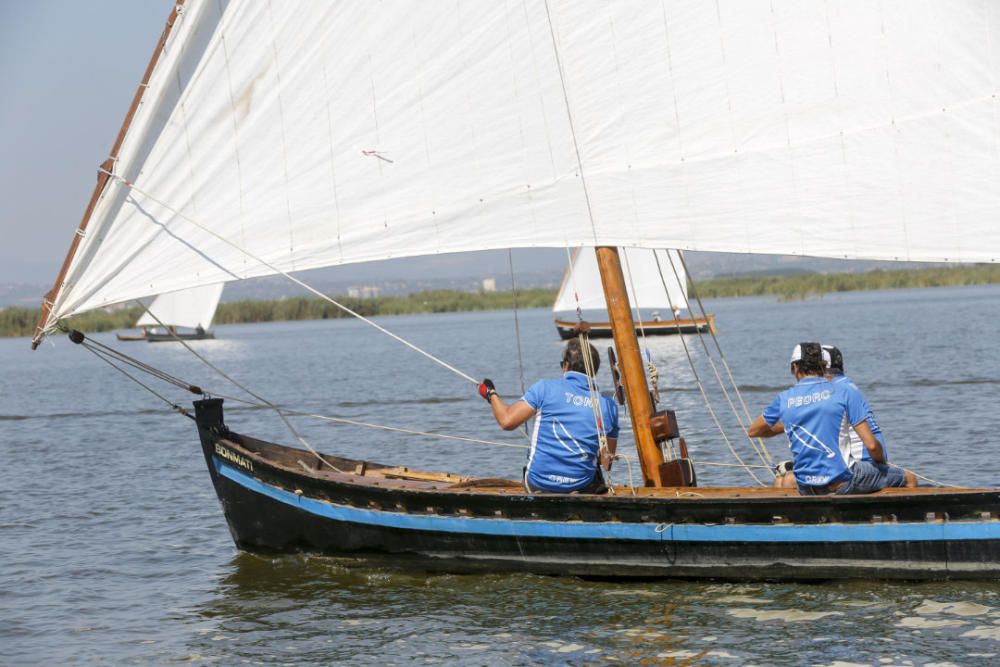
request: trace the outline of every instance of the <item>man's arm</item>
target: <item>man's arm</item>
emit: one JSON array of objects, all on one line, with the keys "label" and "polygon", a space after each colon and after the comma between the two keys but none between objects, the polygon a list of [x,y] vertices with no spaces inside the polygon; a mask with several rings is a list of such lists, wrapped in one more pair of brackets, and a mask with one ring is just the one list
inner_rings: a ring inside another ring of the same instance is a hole
[{"label": "man's arm", "polygon": [[871,455],[873,461],[877,463],[885,463],[885,458],[883,449],[880,443],[874,435],[866,419],[853,426],[854,429]]},{"label": "man's arm", "polygon": [[747,431],[748,437],[761,438],[766,438],[775,436],[784,432],[783,424],[779,421],[772,425],[768,424],[763,415],[759,415],[751,424]]},{"label": "man's arm", "polygon": [[495,392],[490,395],[489,402],[494,416],[498,424],[506,431],[514,430],[523,424],[535,414],[535,410],[523,400],[519,400],[511,405],[506,404]]}]

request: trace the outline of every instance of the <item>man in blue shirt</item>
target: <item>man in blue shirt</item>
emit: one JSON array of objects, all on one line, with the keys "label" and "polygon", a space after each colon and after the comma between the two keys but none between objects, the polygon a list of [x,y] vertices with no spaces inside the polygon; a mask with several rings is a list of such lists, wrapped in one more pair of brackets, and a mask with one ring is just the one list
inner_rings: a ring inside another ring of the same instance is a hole
[{"label": "man in blue shirt", "polygon": [[[844,374],[844,362],[842,352],[834,345],[823,345],[824,357],[827,361],[826,377],[838,390],[842,391],[848,396],[848,400],[861,402],[866,412],[866,420],[873,434],[882,446],[885,464],[876,464],[877,467],[884,465],[889,467],[884,472],[889,479],[887,486],[894,487],[900,486],[913,487],[918,486],[916,477],[913,473],[888,463],[888,454],[885,439],[878,422],[869,404],[861,391],[851,379]],[[857,460],[873,463],[870,454],[844,416],[841,424],[839,444],[842,455],[850,467]]]},{"label": "man in blue shirt", "polygon": [[[747,430],[750,437],[769,437],[786,432],[793,457],[792,475],[800,493],[806,495],[870,493],[889,484],[874,466],[860,462],[851,467],[840,453],[839,444],[840,425],[845,415],[876,462],[885,461],[881,446],[866,422],[867,405],[848,397],[825,379],[822,351],[819,343],[800,343],[793,350],[789,366],[798,384],[778,394],[762,415],[758,416]],[[786,474],[775,479],[775,487],[787,487],[790,479]]]},{"label": "man in blue shirt", "polygon": [[609,469],[615,452],[618,434],[618,410],[614,401],[601,395],[593,383],[600,361],[597,350],[588,343],[589,359],[585,358],[580,341],[572,338],[567,344],[562,360],[563,377],[559,379],[541,380],[530,387],[521,399],[509,405],[499,397],[491,381],[487,378],[479,385],[479,392],[488,402],[499,425],[505,430],[514,430],[536,415],[531,438],[531,446],[524,477],[525,488],[530,492],[578,493],[603,493],[607,491],[599,466]]}]

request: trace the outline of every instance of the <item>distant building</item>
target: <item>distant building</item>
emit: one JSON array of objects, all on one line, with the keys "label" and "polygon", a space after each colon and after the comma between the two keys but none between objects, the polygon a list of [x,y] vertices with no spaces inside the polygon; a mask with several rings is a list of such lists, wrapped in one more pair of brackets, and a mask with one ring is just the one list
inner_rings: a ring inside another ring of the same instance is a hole
[{"label": "distant building", "polygon": [[482,282],[482,292],[495,292],[497,291],[495,278],[485,278]]},{"label": "distant building", "polygon": [[377,286],[368,285],[359,287],[354,286],[347,288],[347,296],[354,298],[377,298],[380,293],[380,288]]}]

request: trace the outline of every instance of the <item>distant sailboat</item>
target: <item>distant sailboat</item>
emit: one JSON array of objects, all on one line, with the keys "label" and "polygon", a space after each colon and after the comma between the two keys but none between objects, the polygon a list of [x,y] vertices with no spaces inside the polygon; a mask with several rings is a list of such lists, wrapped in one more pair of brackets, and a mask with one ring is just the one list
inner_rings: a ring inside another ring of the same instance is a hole
[{"label": "distant sailboat", "polygon": [[[142,330],[142,334],[134,336],[118,334],[118,341],[144,340],[150,342],[164,342],[178,340],[192,340],[215,339],[215,334],[210,329],[223,289],[223,284],[219,283],[158,295],[137,322],[136,326]],[[179,327],[191,331],[178,331]]]},{"label": "distant sailboat", "polygon": [[[630,302],[636,310],[636,330],[644,335],[662,335],[695,333],[701,331],[715,331],[714,316],[695,317],[684,312],[688,310],[687,273],[677,250],[622,249],[621,253],[626,285]],[[573,255],[572,263],[565,274],[552,311],[558,314],[575,311],[599,311],[606,315],[607,307],[595,253],[576,250]],[[562,339],[569,339],[578,335],[577,322],[557,316],[554,323]],[[600,321],[587,321],[590,325],[589,337],[612,337],[612,327],[603,315]]]}]

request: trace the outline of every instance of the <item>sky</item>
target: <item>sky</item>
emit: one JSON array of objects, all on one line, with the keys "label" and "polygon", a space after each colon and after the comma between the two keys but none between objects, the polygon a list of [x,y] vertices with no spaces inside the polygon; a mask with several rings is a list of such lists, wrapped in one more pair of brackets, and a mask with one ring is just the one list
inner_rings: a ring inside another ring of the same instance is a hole
[{"label": "sky", "polygon": [[63,0],[0,1],[0,123],[0,283],[51,283],[57,274],[96,182],[97,167],[108,155],[131,100],[174,3],[168,0],[101,0],[94,2]]},{"label": "sky", "polygon": [[[174,4],[173,0],[0,0],[0,201],[0,284],[15,283],[50,286],[55,279],[94,187],[98,165],[106,159],[152,53]],[[347,274],[360,280],[394,280],[413,276],[449,278],[491,274],[509,275],[507,252],[498,252],[418,258],[327,269],[327,278],[337,279]],[[559,276],[566,267],[566,250],[515,250],[515,271],[544,272]],[[761,269],[735,257],[722,263],[725,269]],[[698,275],[699,257],[693,257],[692,267]]]},{"label": "sky", "polygon": [[[93,190],[99,164],[106,159],[174,3],[170,0],[29,0],[0,0],[0,171],[0,283],[51,284],[55,278]],[[393,261],[372,266],[338,267],[327,272],[350,271],[362,279],[395,279],[408,275],[433,273],[440,277],[460,277],[483,271],[508,272],[506,252]],[[561,274],[566,263],[565,250],[516,251],[515,264]]]}]

